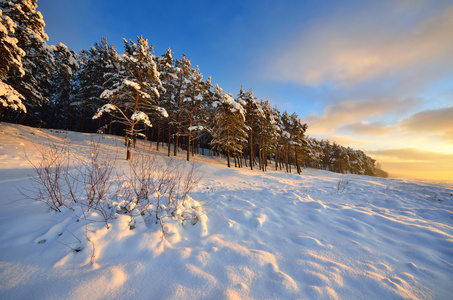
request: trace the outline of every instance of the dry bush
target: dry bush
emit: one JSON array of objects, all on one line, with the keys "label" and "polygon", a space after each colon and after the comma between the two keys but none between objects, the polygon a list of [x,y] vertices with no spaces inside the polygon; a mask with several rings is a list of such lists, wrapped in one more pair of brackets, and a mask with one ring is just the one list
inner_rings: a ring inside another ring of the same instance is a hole
[{"label": "dry bush", "polygon": [[[196,164],[170,158],[157,160],[154,153],[147,151],[139,150],[128,163],[128,169],[123,175],[122,181],[117,177],[115,165],[117,156],[110,157],[102,151],[100,141],[91,140],[88,158],[77,160],[71,156],[66,142],[61,148],[53,144],[38,149],[40,154],[39,161],[36,165],[29,159],[37,174],[32,180],[36,189],[34,198],[43,201],[52,209],[59,211],[62,205],[70,206],[76,203],[81,206],[81,219],[92,222],[104,222],[109,229],[108,221],[115,218],[117,213],[129,214],[131,218],[130,229],[135,227],[136,221],[143,222],[154,220],[156,224],[160,224],[164,238],[165,234],[163,222],[167,217],[181,221],[192,220],[194,225],[197,221],[196,208],[187,205],[188,194],[194,187],[201,177]],[[96,211],[103,219],[90,220],[89,211]],[[113,199],[119,202],[118,206],[113,205]],[[113,184],[118,184],[118,188],[114,191]],[[72,164],[77,165],[73,170]]]},{"label": "dry bush", "polygon": [[186,212],[194,208],[185,208],[185,201],[189,193],[201,177],[194,162],[187,168],[187,162],[167,158],[162,161],[158,161],[153,153],[142,151],[138,151],[129,162],[129,170],[124,174],[125,180],[118,190],[118,198],[121,200],[119,205],[118,212],[131,215],[130,229],[134,229],[136,224],[137,217],[147,220],[154,219],[155,223],[161,225],[164,236],[163,224],[163,220],[168,217],[177,218],[182,221],[194,218],[195,214]]},{"label": "dry bush", "polygon": [[114,212],[112,212],[112,206],[108,198],[108,194],[111,190],[112,184],[116,181],[115,174],[115,170],[116,154],[112,159],[106,155],[101,153],[100,148],[100,140],[94,141],[92,139],[90,147],[90,158],[86,161],[82,161],[78,169],[81,177],[85,192],[85,197],[81,203],[84,212],[88,212],[94,210],[101,214],[108,229],[108,220],[114,218]]},{"label": "dry bush", "polygon": [[194,212],[195,208],[191,207],[187,207],[185,202],[189,193],[201,178],[201,173],[197,171],[197,166],[193,161],[186,170],[187,162],[169,158],[164,161],[158,171],[153,186],[154,195],[156,199],[155,216],[156,223],[160,223],[163,231],[163,220],[168,217],[179,219],[182,222],[186,220],[192,220],[197,217]]},{"label": "dry bush", "polygon": [[74,187],[76,184],[74,180],[72,180],[69,174],[70,170],[70,161],[68,153],[68,146],[65,139],[63,146],[58,146],[48,140],[48,146],[39,146],[34,144],[39,156],[38,162],[34,163],[32,159],[25,153],[26,159],[33,168],[35,172],[35,176],[30,177],[31,185],[31,190],[33,196],[26,195],[23,193],[27,198],[29,198],[46,203],[51,209],[60,212],[60,207],[67,204],[68,200],[71,199],[75,202],[74,193]]},{"label": "dry bush", "polygon": [[346,178],[342,176],[338,179],[337,186],[337,192],[338,194],[343,193],[349,184],[349,179]]}]

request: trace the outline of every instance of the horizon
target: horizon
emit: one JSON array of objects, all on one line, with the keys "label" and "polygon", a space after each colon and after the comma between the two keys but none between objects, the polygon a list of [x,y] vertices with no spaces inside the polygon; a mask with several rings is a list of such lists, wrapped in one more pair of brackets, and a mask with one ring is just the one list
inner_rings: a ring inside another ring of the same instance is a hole
[{"label": "horizon", "polygon": [[453,37],[449,32],[453,26],[453,4],[449,1],[361,1],[326,2],[306,1],[233,1],[215,5],[208,1],[178,2],[167,3],[131,1],[126,7],[119,1],[46,1],[40,0],[37,8],[43,15],[50,44],[64,43],[73,50],[87,49],[104,37],[122,53],[122,38],[133,39],[140,34],[155,46],[155,55],[163,54],[169,46],[177,59],[184,53],[190,57],[193,65],[198,65],[205,78],[209,76],[225,90],[235,96],[243,85],[245,90],[252,88],[257,99],[268,100],[282,111],[296,112],[301,120],[308,125],[307,135],[362,150],[380,163],[392,177],[418,178],[433,181],[453,182],[453,62],[450,57],[453,50]]}]

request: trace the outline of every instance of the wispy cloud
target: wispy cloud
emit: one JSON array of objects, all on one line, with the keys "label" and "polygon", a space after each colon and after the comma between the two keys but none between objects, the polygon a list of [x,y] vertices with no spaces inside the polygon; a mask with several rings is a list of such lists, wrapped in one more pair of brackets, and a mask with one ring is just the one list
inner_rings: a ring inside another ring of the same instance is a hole
[{"label": "wispy cloud", "polygon": [[[387,99],[371,99],[354,101],[350,100],[343,101],[339,103],[328,106],[324,109],[322,115],[313,114],[305,118],[310,126],[310,132],[321,134],[331,133],[347,126],[358,129],[358,124],[362,124],[362,131],[364,128],[364,121],[369,118],[378,117],[385,115],[400,114],[405,113],[409,109],[420,103],[420,99],[415,98],[397,99]],[[372,129],[369,125],[367,129]]]},{"label": "wispy cloud", "polygon": [[350,123],[345,125],[340,128],[343,132],[343,130],[351,132],[353,134],[366,135],[377,136],[381,135],[385,135],[389,133],[395,129],[393,126],[387,125],[386,125],[382,122],[377,122],[379,121],[374,122],[360,121],[362,122]]},{"label": "wispy cloud", "polygon": [[[347,86],[382,77],[403,79],[410,78],[416,73],[418,79],[425,75],[436,76],[452,71],[453,63],[450,56],[453,51],[453,36],[450,31],[453,26],[453,4],[446,8],[433,10],[426,9],[426,5],[419,5],[406,13],[401,10],[401,6],[395,6],[401,1],[392,1],[394,6],[385,1],[379,1],[379,6],[370,5],[368,9],[330,19],[322,19],[313,23],[310,30],[301,32],[301,38],[291,46],[282,50],[276,55],[277,59],[269,66],[273,69],[274,79],[286,80],[314,86],[322,85],[327,82],[342,86]],[[411,14],[418,16],[416,19]]]},{"label": "wispy cloud", "polygon": [[453,106],[447,107],[435,110],[428,110],[417,113],[409,117],[404,119],[400,122],[398,124],[399,127],[410,132],[417,132],[430,133],[443,139],[450,143],[453,143]]}]

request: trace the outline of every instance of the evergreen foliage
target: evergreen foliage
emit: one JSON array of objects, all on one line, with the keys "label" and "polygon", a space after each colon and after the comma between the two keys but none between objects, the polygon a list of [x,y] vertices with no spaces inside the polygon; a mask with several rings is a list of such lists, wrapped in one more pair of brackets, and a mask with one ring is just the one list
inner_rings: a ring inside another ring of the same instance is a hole
[{"label": "evergreen foliage", "polygon": [[230,159],[231,155],[237,157],[241,155],[243,145],[246,141],[247,134],[244,130],[245,118],[245,111],[241,104],[236,101],[230,94],[225,93],[217,84],[214,89],[214,99],[213,106],[217,108],[212,133],[212,139],[211,144],[214,150],[226,153],[228,167],[230,167]]},{"label": "evergreen foliage", "polygon": [[[45,25],[42,14],[37,11],[37,0],[11,0],[9,1],[0,1],[0,8],[8,18],[6,22],[16,24],[9,26],[8,36],[11,43],[7,54],[11,57],[16,58],[14,64],[18,65],[16,53],[23,54],[22,51],[26,54],[21,57],[22,67],[8,68],[7,75],[1,80],[9,85],[24,97],[24,103],[28,111],[28,115],[33,114],[31,108],[38,106],[47,100],[47,96],[50,86],[49,78],[52,72],[54,65],[54,61],[52,53],[52,48],[46,43],[48,37],[44,30]],[[13,45],[12,38],[17,41],[16,46],[23,51],[17,50]]]}]

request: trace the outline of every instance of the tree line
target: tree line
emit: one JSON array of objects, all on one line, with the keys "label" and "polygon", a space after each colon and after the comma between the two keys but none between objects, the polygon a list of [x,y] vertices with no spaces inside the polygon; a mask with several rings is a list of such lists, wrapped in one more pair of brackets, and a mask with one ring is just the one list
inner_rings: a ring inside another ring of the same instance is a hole
[{"label": "tree line", "polygon": [[296,113],[282,112],[268,101],[258,100],[251,89],[246,91],[241,87],[236,97],[225,91],[217,84],[212,84],[211,77],[205,79],[197,66],[193,66],[190,59],[183,54],[180,58],[175,59],[170,48],[162,55],[155,55],[153,46],[141,36],[134,40],[125,40],[121,54],[103,38],[88,49],[76,53],[61,43],[55,46],[48,45],[42,16],[37,10],[37,1],[14,0],[1,2],[0,29],[0,120],[39,127],[63,129],[84,132],[102,132],[125,136],[126,158],[130,160],[131,150],[137,138],[145,138],[156,142],[157,150],[165,145],[169,156],[176,156],[182,148],[188,161],[194,154],[211,155],[225,155],[228,166],[256,168],[264,171],[271,167],[301,174],[302,167],[311,167],[346,173],[386,176],[375,162],[363,152],[306,136],[307,124],[303,123]]}]

